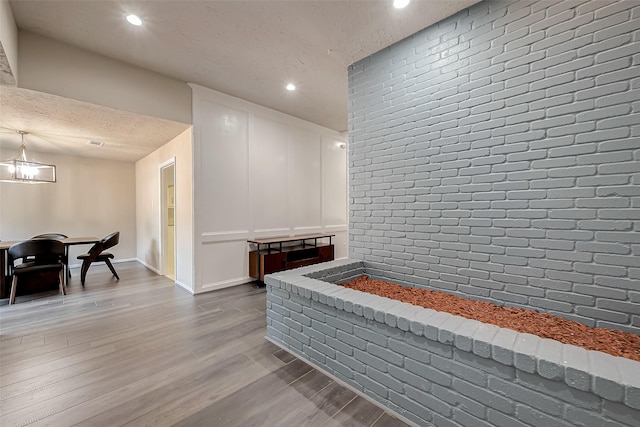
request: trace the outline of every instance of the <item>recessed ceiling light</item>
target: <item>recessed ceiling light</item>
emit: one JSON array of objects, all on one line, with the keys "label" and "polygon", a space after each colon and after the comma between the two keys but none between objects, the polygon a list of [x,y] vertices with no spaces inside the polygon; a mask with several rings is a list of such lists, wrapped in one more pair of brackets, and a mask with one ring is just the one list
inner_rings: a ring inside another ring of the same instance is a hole
[{"label": "recessed ceiling light", "polygon": [[100,146],[104,146],[105,143],[101,141],[89,140],[88,143],[89,145]]},{"label": "recessed ceiling light", "polygon": [[290,91],[292,91],[296,90],[296,86],[294,84],[290,83],[288,85],[287,83],[286,89]]},{"label": "recessed ceiling light", "polygon": [[393,4],[395,8],[402,9],[400,8],[405,8],[410,2],[410,0],[394,0]]},{"label": "recessed ceiling light", "polygon": [[137,15],[133,14],[129,14],[126,18],[129,23],[136,26],[140,26],[142,25],[142,21]]}]

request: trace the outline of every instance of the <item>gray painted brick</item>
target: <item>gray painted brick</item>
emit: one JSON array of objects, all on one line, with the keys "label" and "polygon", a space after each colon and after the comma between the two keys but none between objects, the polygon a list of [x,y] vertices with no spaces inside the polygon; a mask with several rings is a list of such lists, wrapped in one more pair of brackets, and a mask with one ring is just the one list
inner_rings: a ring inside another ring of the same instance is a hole
[{"label": "gray painted brick", "polygon": [[355,381],[359,383],[366,390],[368,390],[385,399],[388,397],[388,389],[384,386],[370,379],[366,376],[359,373],[356,373],[354,376]]},{"label": "gray painted brick", "polygon": [[588,351],[580,347],[570,346],[564,346],[562,349],[562,354],[563,364],[565,367],[565,378],[568,385],[574,388],[585,391],[591,391],[591,378],[588,357]]},{"label": "gray painted brick", "polygon": [[432,388],[432,394],[437,398],[446,402],[453,407],[457,407],[468,413],[480,418],[484,417],[486,409],[483,405],[473,400],[454,392],[449,389],[436,384],[434,384]]},{"label": "gray painted brick", "polygon": [[530,374],[522,372],[518,372],[517,379],[518,383],[528,388],[555,398],[568,404],[567,406],[574,406],[592,411],[600,409],[602,401],[600,397],[592,393],[581,391],[577,389],[550,379],[546,379],[534,374]]},{"label": "gray painted brick", "polygon": [[444,415],[449,418],[451,412],[451,408],[447,403],[436,398],[431,395],[413,387],[406,385],[406,395],[411,399],[417,402],[430,410]]},{"label": "gray painted brick", "polygon": [[513,366],[513,347],[517,338],[517,332],[507,329],[501,328],[493,337],[491,341],[491,354],[493,359],[508,366]]},{"label": "gray painted brick", "polygon": [[[526,299],[528,308],[540,307],[586,323],[630,328],[640,324],[640,316],[633,314],[639,302],[627,297],[639,275],[630,263],[640,254],[636,208],[640,207],[636,160],[640,160],[640,127],[635,116],[640,112],[640,80],[633,65],[640,65],[639,32],[629,17],[640,18],[640,8],[617,8],[626,3],[580,0],[556,2],[480,3],[452,17],[350,67],[350,256],[375,263],[373,270],[378,276],[485,297],[490,295],[503,301]],[[440,332],[444,319],[424,314],[425,322],[391,313],[390,324],[403,322],[407,345],[418,340],[444,346],[411,333],[451,341],[451,331]],[[589,370],[581,370],[579,355],[576,367],[566,368],[567,380],[582,387],[583,372],[589,382]],[[536,369],[555,379],[561,374],[556,362],[536,360]],[[413,81],[410,97],[402,87],[382,93],[385,83],[399,85],[404,74]],[[472,351],[485,358],[491,356],[490,347],[473,337]],[[521,410],[524,418],[539,425],[547,420],[541,412]],[[468,350],[470,337],[461,333],[456,345]],[[340,303],[346,311],[353,311],[355,301]],[[531,354],[519,361],[531,369]],[[526,220],[515,227],[502,220]],[[406,232],[404,236],[387,236],[382,232]],[[419,63],[426,71],[407,71]],[[451,52],[450,58],[441,58],[438,53]],[[416,200],[397,199],[411,194]],[[395,339],[383,330],[375,333]],[[514,359],[505,351],[504,360]],[[441,346],[436,350],[451,355]],[[533,291],[521,292],[528,285]]]},{"label": "gray painted brick", "polygon": [[361,350],[366,350],[367,341],[361,338],[359,338],[350,333],[346,333],[338,330],[336,335],[337,339],[346,343],[351,346]]},{"label": "gray painted brick", "polygon": [[637,368],[637,365],[631,359],[619,358],[615,361],[618,367],[618,371],[622,374],[625,385],[625,398],[624,403],[628,406],[637,410],[640,410],[640,372]]},{"label": "gray painted brick", "polygon": [[381,372],[375,369],[368,367],[366,370],[366,375],[371,379],[382,385],[388,389],[388,390],[392,390],[400,393],[404,391],[404,386],[402,382],[394,378],[390,375],[386,373]]},{"label": "gray painted brick", "polygon": [[365,352],[355,349],[354,354],[355,359],[361,362],[368,367],[372,367],[382,372],[387,372],[389,365],[384,360],[371,355]]},{"label": "gray painted brick", "polygon": [[326,364],[329,369],[333,372],[342,375],[343,378],[350,379],[354,379],[354,372],[348,367],[334,360],[330,359],[326,359]]},{"label": "gray painted brick", "polygon": [[510,400],[490,391],[486,390],[485,388],[476,386],[459,379],[454,379],[452,385],[453,389],[465,396],[482,403],[489,407],[496,409],[504,413],[509,414],[514,413],[514,404]]},{"label": "gray painted brick", "polygon": [[453,419],[462,425],[473,427],[494,427],[491,423],[488,422],[473,416],[458,408],[453,408]]},{"label": "gray painted brick", "polygon": [[411,359],[427,363],[430,359],[430,354],[425,350],[418,348],[403,341],[398,340],[390,337],[389,344],[389,350],[396,353],[404,356]]},{"label": "gray painted brick", "polygon": [[403,366],[404,358],[393,350],[381,347],[375,344],[369,343],[367,346],[367,352],[372,355],[384,360],[390,363],[399,366]]},{"label": "gray painted brick", "polygon": [[431,354],[435,354],[442,357],[451,358],[453,353],[451,346],[439,343],[440,342],[435,341],[411,334],[406,334],[406,340],[407,344],[413,345],[417,347],[425,350]]},{"label": "gray painted brick", "polygon": [[[434,383],[449,387],[451,384],[451,377],[440,370],[429,365],[415,361],[407,358],[405,366],[406,370],[426,380],[430,383]],[[390,368],[391,372],[393,367],[391,364]]]},{"label": "gray painted brick", "polygon": [[562,358],[562,344],[556,340],[546,339],[540,339],[536,352],[536,364],[537,362],[536,372],[541,376],[548,379],[557,380],[564,380],[564,366]]},{"label": "gray painted brick", "polygon": [[540,427],[544,426],[547,427],[568,427],[572,425],[571,423],[563,421],[562,419],[555,417],[549,416],[539,411],[533,409],[525,405],[516,405],[516,417],[521,421],[533,426]]},{"label": "gray painted brick", "polygon": [[519,369],[525,372],[532,373],[536,372],[536,359],[535,354],[540,341],[540,338],[534,335],[522,333],[519,333],[517,337],[513,348],[514,366]]},{"label": "gray painted brick", "polygon": [[327,325],[345,332],[349,334],[353,333],[353,326],[352,324],[341,319],[336,317],[330,316],[331,317],[327,317],[326,321]]},{"label": "gray painted brick", "polygon": [[618,366],[614,357],[608,354],[596,351],[588,351],[587,356],[590,372],[593,376],[592,385],[593,390],[596,394],[605,398],[611,401],[618,402],[624,400],[624,388],[621,383],[621,374],[618,370]]},{"label": "gray painted brick", "polygon": [[434,310],[427,309],[425,310],[418,311],[415,315],[414,319],[410,322],[410,331],[414,334],[420,336],[424,336],[424,326],[429,320],[433,316],[438,312]]},{"label": "gray painted brick", "polygon": [[605,416],[611,419],[618,421],[624,425],[628,425],[636,427],[640,425],[638,422],[638,411],[623,405],[608,401],[604,399],[602,407],[602,411]]},{"label": "gray painted brick", "polygon": [[473,320],[466,320],[460,324],[454,332],[454,344],[456,348],[469,352],[471,352],[473,348],[473,337],[475,333],[476,333],[484,323]]},{"label": "gray painted brick", "polygon": [[432,359],[432,366],[442,372],[446,372],[456,377],[482,387],[486,386],[488,377],[487,373],[480,370],[472,364],[465,363],[465,361],[452,360],[435,356]]},{"label": "gray painted brick", "polygon": [[366,372],[366,365],[356,359],[350,355],[347,355],[341,352],[336,352],[336,359],[337,361],[355,372],[364,373]]},{"label": "gray painted brick", "polygon": [[398,405],[403,408],[407,408],[407,410],[419,417],[416,421],[416,425],[427,425],[426,422],[431,421],[433,417],[432,416],[432,412],[420,404],[411,399],[409,399],[402,395],[392,391],[390,391],[389,396],[390,401]]},{"label": "gray painted brick", "polygon": [[520,402],[537,409],[547,414],[558,417],[562,416],[564,405],[553,398],[548,397],[540,393],[531,390],[516,384],[510,381],[506,381],[498,378],[490,377],[488,385],[490,390]]},{"label": "gray painted brick", "polygon": [[611,427],[615,427],[621,425],[617,422],[609,419],[605,419],[603,416],[594,414],[593,412],[586,411],[578,408],[572,407],[568,407],[567,410],[566,418],[572,421],[577,424],[591,426]]}]

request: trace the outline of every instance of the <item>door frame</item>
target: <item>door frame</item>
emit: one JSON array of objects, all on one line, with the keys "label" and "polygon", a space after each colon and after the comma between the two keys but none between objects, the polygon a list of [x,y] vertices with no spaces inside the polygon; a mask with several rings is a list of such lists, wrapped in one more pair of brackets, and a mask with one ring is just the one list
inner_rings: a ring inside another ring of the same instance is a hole
[{"label": "door frame", "polygon": [[[162,163],[158,166],[159,180],[159,270],[161,275],[168,277],[176,282],[177,280],[177,252],[176,248],[177,222],[176,208],[177,204],[176,183],[176,158],[172,157]],[[173,237],[174,245],[173,252],[174,268],[173,277],[167,276],[167,250],[166,246],[167,240],[166,230],[168,226],[168,220],[167,216],[168,208],[167,194],[166,190],[170,184],[174,186],[174,228]],[[173,167],[173,181],[165,182],[163,171],[168,167]]]}]

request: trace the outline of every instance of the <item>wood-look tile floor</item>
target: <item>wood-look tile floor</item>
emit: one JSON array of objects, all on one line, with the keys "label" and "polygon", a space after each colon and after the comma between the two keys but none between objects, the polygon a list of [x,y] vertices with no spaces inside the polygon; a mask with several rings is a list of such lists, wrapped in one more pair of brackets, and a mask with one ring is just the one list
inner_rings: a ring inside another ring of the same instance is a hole
[{"label": "wood-look tile floor", "polygon": [[121,280],[116,282],[105,266],[91,266],[84,290],[79,284],[79,270],[75,269],[65,297],[54,292],[18,297],[15,305],[9,306],[6,299],[0,302],[0,426],[148,426],[360,426],[393,427],[405,424],[264,339],[266,298],[265,289],[248,284],[193,296],[175,286],[169,279],[157,275],[135,262],[116,264]]}]

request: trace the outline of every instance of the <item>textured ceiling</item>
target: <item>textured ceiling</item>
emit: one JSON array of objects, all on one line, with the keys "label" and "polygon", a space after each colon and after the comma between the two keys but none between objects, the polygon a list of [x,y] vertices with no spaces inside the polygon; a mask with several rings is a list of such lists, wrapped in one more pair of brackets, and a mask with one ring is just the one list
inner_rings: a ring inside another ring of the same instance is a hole
[{"label": "textured ceiling", "polygon": [[[309,121],[341,132],[347,130],[347,66],[396,42],[478,1],[474,0],[415,0],[404,10],[393,9],[391,0],[325,1],[211,1],[189,0],[159,1],[47,1],[21,0],[10,2],[18,28],[29,31],[187,82],[199,84]],[[67,132],[64,127],[54,128],[56,133],[87,138],[80,130],[87,129],[75,121]],[[125,13],[137,13],[146,23],[141,27],[133,27],[124,20]],[[97,115],[118,128],[121,117],[108,118],[103,108]],[[294,92],[284,91],[284,84],[294,82],[299,88]],[[42,109],[51,97],[44,97],[39,104]],[[3,90],[3,97],[17,94]],[[60,99],[55,111],[64,109]],[[176,131],[175,127],[165,123],[168,130]],[[60,122],[71,117],[63,113]],[[148,147],[138,147],[142,153]],[[110,139],[106,132],[102,138]]]},{"label": "textured ceiling", "polygon": [[[189,125],[127,112],[61,97],[9,86],[0,86],[0,104],[2,108],[0,120],[0,138],[3,142],[2,147],[9,149],[19,147],[20,137],[15,130],[25,130],[29,132],[25,137],[27,152],[32,151],[48,152],[69,155],[78,155],[126,161],[138,160],[188,129]],[[104,142],[103,146],[90,145],[89,141]]]}]

